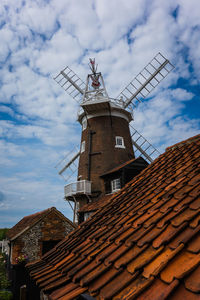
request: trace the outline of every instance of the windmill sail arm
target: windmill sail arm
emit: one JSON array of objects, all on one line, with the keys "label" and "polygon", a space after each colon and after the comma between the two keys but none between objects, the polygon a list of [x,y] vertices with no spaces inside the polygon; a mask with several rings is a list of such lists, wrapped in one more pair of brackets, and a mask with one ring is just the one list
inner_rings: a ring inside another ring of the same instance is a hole
[{"label": "windmill sail arm", "polygon": [[69,166],[70,168],[70,166],[80,155],[80,150],[79,152],[75,154],[71,160],[60,170],[58,174],[61,175]]},{"label": "windmill sail arm", "polygon": [[140,154],[147,159],[147,161],[151,163],[156,157],[160,155],[160,153],[148,140],[137,131],[134,127],[130,125],[130,127],[132,143],[136,149],[135,150],[135,154],[137,155],[138,150]]},{"label": "windmill sail arm", "polygon": [[68,67],[67,67],[61,71],[54,79],[66,92],[80,104],[81,101],[84,94],[85,88],[86,86],[84,82]]},{"label": "windmill sail arm", "polygon": [[[141,92],[151,81],[166,65],[170,62],[167,60],[152,74],[148,80],[145,80],[147,81],[143,84],[142,85],[139,89],[138,87],[137,93],[136,91],[128,100],[127,98],[124,105],[124,109],[125,108],[131,103],[134,98],[136,98],[139,93],[141,93]],[[145,99],[145,96],[144,97]]]},{"label": "windmill sail arm", "polygon": [[64,73],[66,72],[62,71],[60,72],[63,76],[64,77],[79,91],[83,96],[84,92],[69,76],[66,76],[68,75]]},{"label": "windmill sail arm", "polygon": [[140,152],[150,163],[154,161],[153,160],[142,148],[143,147],[140,147],[132,138],[132,142],[133,144]]},{"label": "windmill sail arm", "polygon": [[130,107],[131,104],[134,107],[136,107],[138,103],[142,102],[157,85],[171,72],[174,67],[161,53],[158,53],[145,67],[124,89],[117,98],[118,99],[123,99],[124,104],[124,108]]}]

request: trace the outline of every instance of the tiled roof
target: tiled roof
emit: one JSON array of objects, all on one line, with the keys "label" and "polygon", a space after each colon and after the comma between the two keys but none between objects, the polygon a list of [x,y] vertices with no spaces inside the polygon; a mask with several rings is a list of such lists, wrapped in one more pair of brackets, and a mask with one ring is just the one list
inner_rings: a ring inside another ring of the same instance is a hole
[{"label": "tiled roof", "polygon": [[97,201],[85,204],[82,208],[79,209],[79,212],[90,212],[95,211],[107,204],[114,195],[115,194],[108,194],[106,195],[105,195],[99,198]]},{"label": "tiled roof", "polygon": [[24,232],[34,225],[48,214],[53,211],[54,211],[62,218],[69,223],[75,228],[76,226],[60,212],[54,207],[52,207],[47,209],[30,215],[26,216],[23,218],[7,232],[7,237],[12,240],[19,236]]},{"label": "tiled roof", "polygon": [[148,163],[141,157],[137,157],[139,158],[135,158],[128,161],[112,169],[101,175],[101,177],[103,177],[110,174],[121,170],[122,169],[131,165],[133,166],[135,165],[137,167],[139,163],[141,165],[142,164],[146,166],[148,166]]},{"label": "tiled roof", "polygon": [[108,204],[100,209],[48,253],[36,264],[29,265],[30,273],[44,292],[50,295],[51,300],[75,299],[79,295],[85,293],[99,299],[135,299],[139,300],[186,299],[200,299],[200,199],[199,195],[200,187],[200,135],[197,136],[170,148],[130,182],[115,196],[111,198]]}]

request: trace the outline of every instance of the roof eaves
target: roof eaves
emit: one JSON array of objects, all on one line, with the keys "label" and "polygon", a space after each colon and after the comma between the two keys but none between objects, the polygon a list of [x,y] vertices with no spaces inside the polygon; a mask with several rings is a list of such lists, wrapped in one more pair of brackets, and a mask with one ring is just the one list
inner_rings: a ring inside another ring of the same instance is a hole
[{"label": "roof eaves", "polygon": [[10,241],[13,241],[14,240],[26,231],[31,227],[29,226],[26,227],[21,231],[15,235],[15,236],[10,239]]}]

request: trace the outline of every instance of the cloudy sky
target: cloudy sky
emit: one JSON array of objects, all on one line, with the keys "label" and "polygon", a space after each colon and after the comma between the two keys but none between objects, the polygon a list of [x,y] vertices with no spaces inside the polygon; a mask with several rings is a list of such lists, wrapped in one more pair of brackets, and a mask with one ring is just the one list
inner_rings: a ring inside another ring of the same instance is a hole
[{"label": "cloudy sky", "polygon": [[104,76],[105,83],[110,97],[115,97],[141,70],[159,51],[173,63],[175,68],[144,103],[140,104],[134,113],[135,119],[133,126],[162,152],[168,146],[199,133],[200,57],[200,0],[194,0],[108,0],[1,0],[0,7],[0,110],[0,227],[11,227],[24,216],[55,205],[65,215],[71,219],[72,214],[69,206],[63,199],[64,194],[63,189],[65,182],[57,173],[55,166],[62,157],[80,142],[80,126],[76,121],[78,107],[75,101],[67,95],[52,78],[68,64],[84,81],[88,72],[88,58],[95,57],[99,67]]}]

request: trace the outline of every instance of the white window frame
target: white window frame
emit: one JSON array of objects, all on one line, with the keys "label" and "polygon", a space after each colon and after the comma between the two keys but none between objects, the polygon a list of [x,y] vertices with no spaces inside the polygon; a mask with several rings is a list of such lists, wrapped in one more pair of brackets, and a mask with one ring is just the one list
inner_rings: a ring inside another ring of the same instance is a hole
[{"label": "white window frame", "polygon": [[93,213],[94,212],[84,212],[84,221],[86,221]]},{"label": "white window frame", "polygon": [[87,127],[87,119],[84,119],[82,123],[82,131],[84,131]]},{"label": "white window frame", "polygon": [[82,154],[85,150],[85,141],[82,141],[81,146],[81,152]]},{"label": "white window frame", "polygon": [[112,193],[119,191],[121,188],[121,183],[120,178],[117,178],[111,181],[111,189]]},{"label": "white window frame", "polygon": [[[124,141],[123,137],[119,136],[116,136],[115,139],[116,143],[115,147],[118,148],[125,148]],[[120,144],[119,142],[120,140]]]}]

